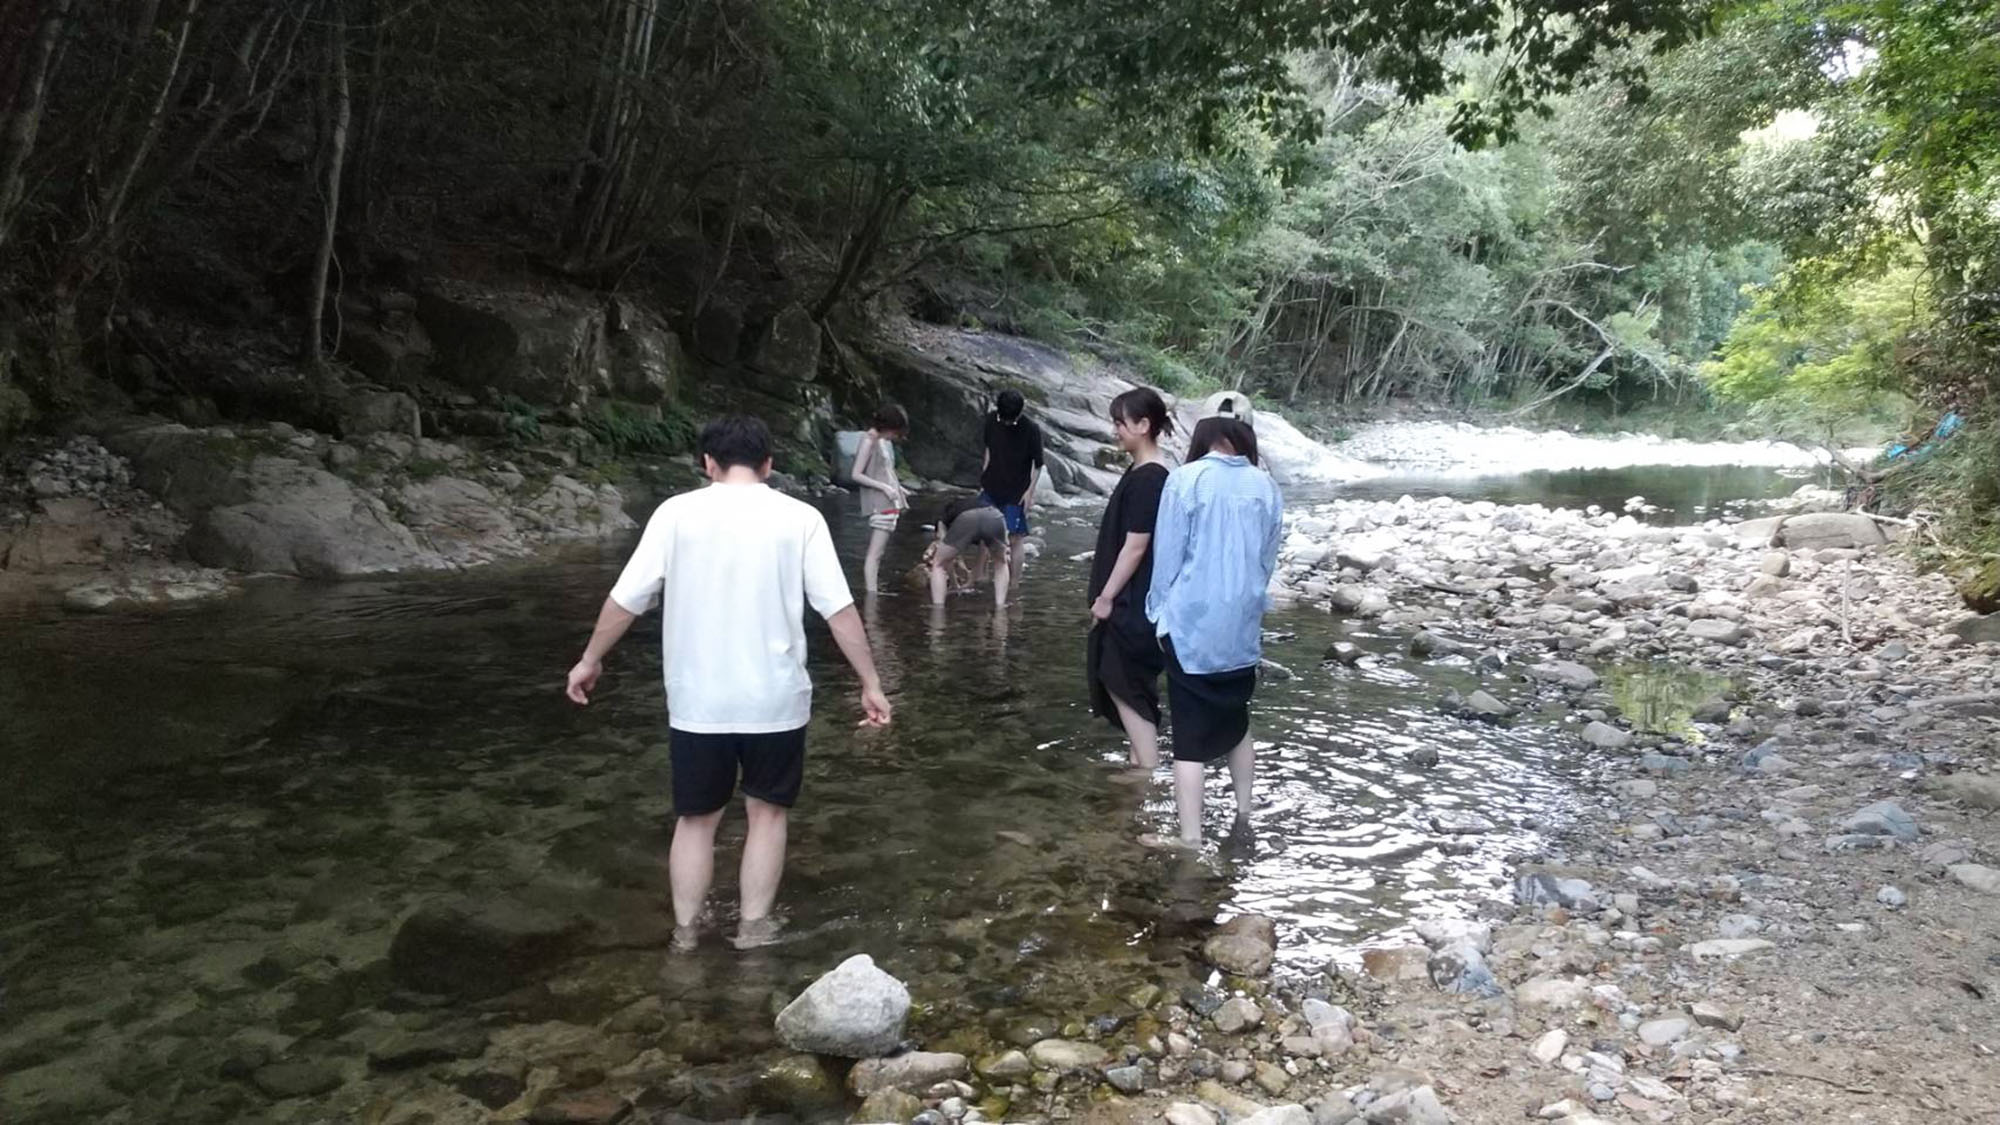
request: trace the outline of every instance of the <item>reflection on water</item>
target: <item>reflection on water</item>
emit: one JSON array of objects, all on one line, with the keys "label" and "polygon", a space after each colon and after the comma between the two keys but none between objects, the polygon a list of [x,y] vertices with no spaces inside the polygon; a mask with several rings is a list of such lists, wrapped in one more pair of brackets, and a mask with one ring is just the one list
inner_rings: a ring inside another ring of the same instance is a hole
[{"label": "reflection on water", "polygon": [[1693,735],[1692,716],[1701,703],[1726,693],[1732,686],[1731,679],[1697,668],[1642,662],[1617,665],[1603,670],[1606,685],[1620,709],[1636,729],[1655,733]]},{"label": "reflection on water", "polygon": [[[70,618],[50,609],[1,623],[10,649],[0,673],[8,786],[0,796],[0,960],[10,1018],[0,1032],[0,1109],[5,1121],[306,1119],[424,1090],[431,1073],[371,1070],[365,1056],[388,1032],[461,1027],[491,1038],[484,1067],[503,1054],[538,1063],[569,1049],[552,1027],[596,1028],[615,1013],[632,1034],[588,1033],[598,1065],[616,1066],[654,1048],[674,1076],[662,1096],[715,1119],[774,1103],[797,1112],[828,1093],[761,1072],[782,1054],[769,1031],[772,1006],[848,953],[866,952],[910,983],[918,1004],[911,1034],[933,1048],[969,1050],[1054,1029],[1101,999],[1200,976],[1189,952],[1217,914],[1252,909],[1279,917],[1286,964],[1305,969],[1406,931],[1415,919],[1461,911],[1570,808],[1568,742],[1529,722],[1506,730],[1439,714],[1437,696],[1477,685],[1520,703],[1526,687],[1455,664],[1412,665],[1398,641],[1305,609],[1274,615],[1269,656],[1297,674],[1259,692],[1259,808],[1251,837],[1197,862],[1142,851],[1137,833],[1172,828],[1169,790],[1112,784],[1123,743],[1089,712],[1081,682],[1088,517],[1058,515],[1020,605],[997,614],[982,593],[934,612],[916,595],[885,596],[866,608],[898,719],[887,731],[858,732],[852,687],[822,630],[813,650],[820,695],[784,891],[787,941],[745,957],[713,938],[693,957],[666,961],[667,762],[656,633],[643,624],[616,654],[590,708],[569,707],[558,689],[622,556],[613,550],[525,568],[330,586],[265,584],[230,602],[168,614]],[[400,988],[385,960],[399,922],[419,904],[449,895],[494,902],[533,895],[593,920],[600,940],[534,988],[493,1001],[438,1004]],[[268,1059],[306,1060],[334,1075],[331,1090],[276,1103],[243,1077]],[[741,815],[724,826],[716,893],[726,927]],[[1359,669],[1322,666],[1321,653],[1338,638],[1374,653]],[[1434,816],[1482,813],[1492,833],[1446,837]],[[866,532],[830,505],[853,570]],[[1219,770],[1209,808],[1220,836],[1231,805]],[[1404,762],[1415,746],[1436,747],[1441,763],[1427,771]],[[916,560],[910,535],[884,572]]]}]

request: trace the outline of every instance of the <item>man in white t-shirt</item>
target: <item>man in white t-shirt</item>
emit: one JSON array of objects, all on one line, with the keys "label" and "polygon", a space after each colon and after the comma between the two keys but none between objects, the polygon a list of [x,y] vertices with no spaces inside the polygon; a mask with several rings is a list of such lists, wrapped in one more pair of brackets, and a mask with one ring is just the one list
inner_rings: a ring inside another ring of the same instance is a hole
[{"label": "man in white t-shirt", "polygon": [[709,423],[699,441],[710,486],[668,499],[656,510],[600,614],[585,653],[568,675],[568,698],[585,705],[602,672],[602,659],[638,617],[658,604],[662,607],[662,652],[668,704],[673,795],[677,818],[669,862],[678,949],[691,948],[712,877],[714,836],[740,776],[749,823],[740,872],[741,916],[736,942],[740,948],[769,941],[775,932],[770,916],[783,869],[788,810],[799,794],[811,701],[803,617],[807,602],[827,620],[835,642],[860,679],[864,726],[887,725],[892,709],[881,689],[865,632],[820,512],[770,488],[771,438],[757,418],[731,417]]}]

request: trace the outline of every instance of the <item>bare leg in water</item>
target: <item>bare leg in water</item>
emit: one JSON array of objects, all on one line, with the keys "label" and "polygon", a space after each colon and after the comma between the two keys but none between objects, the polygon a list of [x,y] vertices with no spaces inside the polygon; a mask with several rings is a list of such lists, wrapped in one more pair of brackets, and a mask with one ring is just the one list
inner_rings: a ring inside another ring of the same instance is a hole
[{"label": "bare leg in water", "polygon": [[1230,753],[1228,761],[1236,800],[1237,818],[1238,825],[1247,825],[1253,805],[1254,757],[1254,744],[1252,735],[1247,729],[1244,738]]},{"label": "bare leg in water", "polygon": [[864,573],[863,588],[868,595],[876,594],[879,589],[878,583],[880,563],[892,533],[878,528],[871,531],[871,536],[864,560]]},{"label": "bare leg in water", "polygon": [[673,941],[674,949],[682,951],[693,949],[696,943],[697,926],[712,881],[714,838],[723,815],[723,809],[710,813],[678,818],[669,854],[669,875],[676,925]]},{"label": "bare leg in water", "polygon": [[1111,697],[1130,745],[1128,760],[1131,766],[1148,774],[1155,770],[1159,764],[1158,735],[1157,726],[1139,715],[1129,704],[1115,696]]},{"label": "bare leg in water", "polygon": [[[1176,804],[1180,830],[1179,844],[1189,848],[1198,848],[1201,843],[1201,827],[1206,767],[1204,763],[1175,761],[1174,768]],[[1254,740],[1247,732],[1243,739],[1228,755],[1228,764],[1235,794],[1238,822],[1247,822],[1253,799],[1254,761]]]},{"label": "bare leg in water", "polygon": [[741,905],[739,929],[734,943],[739,950],[769,943],[776,937],[776,924],[771,914],[782,875],[788,836],[788,809],[747,795],[745,799],[748,827],[739,874]]}]

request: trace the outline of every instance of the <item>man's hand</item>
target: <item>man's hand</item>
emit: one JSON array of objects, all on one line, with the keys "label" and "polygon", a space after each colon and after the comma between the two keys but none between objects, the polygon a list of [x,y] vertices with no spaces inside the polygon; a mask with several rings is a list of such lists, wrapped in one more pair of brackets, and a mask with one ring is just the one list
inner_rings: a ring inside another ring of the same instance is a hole
[{"label": "man's hand", "polygon": [[878,686],[864,687],[861,696],[861,704],[865,717],[859,725],[863,727],[882,727],[891,724],[892,706]]},{"label": "man's hand", "polygon": [[566,693],[569,699],[581,706],[589,703],[588,693],[594,690],[602,671],[602,662],[585,658],[577,662],[568,675]]},{"label": "man's hand", "polygon": [[1109,598],[1101,596],[1093,601],[1090,610],[1092,617],[1096,620],[1101,622],[1109,619],[1113,612],[1113,603]]}]

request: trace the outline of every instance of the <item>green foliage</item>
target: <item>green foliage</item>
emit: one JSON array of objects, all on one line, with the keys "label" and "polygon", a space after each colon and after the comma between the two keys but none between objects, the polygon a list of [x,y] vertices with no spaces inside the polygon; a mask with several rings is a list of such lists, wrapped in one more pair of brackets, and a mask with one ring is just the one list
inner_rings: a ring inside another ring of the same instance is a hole
[{"label": "green foliage", "polygon": [[512,394],[501,394],[497,403],[504,414],[504,425],[507,436],[516,441],[527,442],[539,441],[543,437],[538,413],[532,405]]},{"label": "green foliage", "polygon": [[1757,405],[1772,414],[1825,430],[1858,418],[1883,420],[1900,409],[1905,376],[1897,361],[1898,347],[1931,312],[1927,278],[1916,266],[1905,264],[1876,277],[1858,279],[1835,288],[1773,287],[1762,290],[1723,343],[1717,359],[1703,366],[1703,375],[1720,396],[1736,403]]},{"label": "green foliage", "polygon": [[662,410],[659,417],[653,417],[619,403],[606,402],[588,411],[581,420],[584,430],[609,449],[621,454],[671,455],[688,452],[694,448],[698,437],[698,429],[690,417],[679,409]]}]

